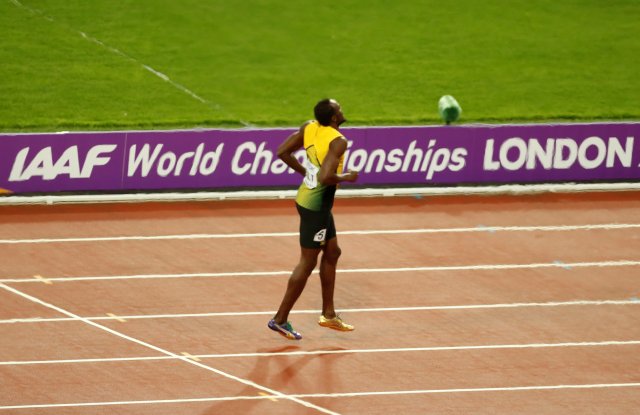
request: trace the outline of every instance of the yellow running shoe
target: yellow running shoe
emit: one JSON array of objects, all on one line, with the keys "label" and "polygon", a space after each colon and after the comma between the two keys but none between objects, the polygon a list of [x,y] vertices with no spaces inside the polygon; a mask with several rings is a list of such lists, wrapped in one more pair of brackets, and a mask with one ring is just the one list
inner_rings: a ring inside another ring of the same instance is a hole
[{"label": "yellow running shoe", "polygon": [[329,319],[321,315],[319,318],[318,325],[340,331],[354,331],[355,327],[342,321],[342,320],[339,316]]}]

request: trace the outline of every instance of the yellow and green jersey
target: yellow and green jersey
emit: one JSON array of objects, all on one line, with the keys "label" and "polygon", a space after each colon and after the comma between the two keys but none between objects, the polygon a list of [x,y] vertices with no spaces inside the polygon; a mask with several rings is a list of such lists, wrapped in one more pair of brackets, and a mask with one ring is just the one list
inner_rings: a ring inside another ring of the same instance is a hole
[{"label": "yellow and green jersey", "polygon": [[[306,151],[306,158],[305,163],[306,175],[298,190],[296,201],[297,204],[307,209],[314,211],[330,210],[332,207],[336,189],[336,185],[326,186],[319,183],[318,177],[318,173],[323,162],[329,150],[330,143],[334,140],[343,137],[339,131],[329,126],[324,126],[315,121],[313,121],[304,128],[304,147]],[[336,173],[341,173],[343,168],[344,156],[343,154],[340,159]]]}]

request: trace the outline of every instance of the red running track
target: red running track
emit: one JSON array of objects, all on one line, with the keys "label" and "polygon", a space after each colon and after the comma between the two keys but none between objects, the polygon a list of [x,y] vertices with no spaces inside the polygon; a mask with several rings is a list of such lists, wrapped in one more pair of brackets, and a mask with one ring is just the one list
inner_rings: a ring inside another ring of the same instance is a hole
[{"label": "red running track", "polygon": [[291,201],[0,207],[0,413],[15,414],[445,414],[454,413],[495,414],[630,414],[640,408],[640,335],[640,194],[631,192],[528,196],[338,199],[334,211],[342,253],[335,299],[344,319],[356,325],[356,331],[342,334],[316,325],[320,301],[319,281],[314,274],[290,317],[305,339],[291,343],[265,327],[282,297],[288,274],[297,261],[297,216]]}]

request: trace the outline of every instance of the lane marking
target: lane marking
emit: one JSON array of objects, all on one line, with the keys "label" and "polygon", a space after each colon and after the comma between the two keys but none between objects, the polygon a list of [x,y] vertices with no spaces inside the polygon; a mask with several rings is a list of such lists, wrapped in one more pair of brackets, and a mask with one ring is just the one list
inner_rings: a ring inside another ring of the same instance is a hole
[{"label": "lane marking", "polygon": [[278,400],[274,397],[263,392],[259,392],[258,394],[273,402],[278,402]]},{"label": "lane marking", "polygon": [[109,363],[126,362],[149,361],[176,360],[176,358],[169,356],[139,356],[135,357],[127,357],[105,358],[95,358],[73,359],[42,360],[24,361],[0,361],[0,366],[27,365],[38,365],[61,364],[71,364],[94,363]]},{"label": "lane marking", "polygon": [[483,231],[491,233],[495,233],[496,232],[495,229],[491,229],[491,227],[488,227],[482,224],[478,224],[476,228]]},{"label": "lane marking", "polygon": [[[340,313],[402,312],[423,311],[462,310],[494,309],[538,307],[594,306],[619,305],[640,305],[640,302],[632,298],[627,300],[582,300],[545,302],[482,304],[400,307],[360,308],[348,308],[340,309]],[[149,315],[135,315],[119,316],[119,318],[129,320],[152,319],[195,318],[220,317],[263,316],[274,315],[276,311],[222,312],[165,314]],[[0,320],[0,324],[35,323],[68,322],[75,322],[75,318],[37,318],[24,318]],[[307,310],[292,310],[290,314],[319,314],[322,310],[309,309]],[[108,317],[97,316],[95,317],[84,317],[88,320],[95,321],[113,320],[115,316]]]},{"label": "lane marking", "polygon": [[[640,265],[640,261],[634,260],[613,260],[609,261],[562,263],[553,262],[522,264],[489,264],[471,265],[437,266],[404,267],[398,268],[371,268],[341,269],[337,271],[341,274],[354,273],[382,273],[436,271],[460,271],[493,270],[531,269],[550,268],[561,268],[572,267],[579,268],[602,267],[623,267]],[[265,277],[290,276],[291,270],[281,271],[232,272],[201,273],[157,274],[123,275],[107,276],[61,277],[47,278],[51,281],[56,282],[89,281],[120,280],[145,279],[166,279],[199,278],[246,277]],[[27,283],[36,281],[31,278],[2,278],[0,283]],[[314,275],[318,273],[318,269],[313,271]]]},{"label": "lane marking", "polygon": [[[274,352],[235,353],[219,354],[205,354],[191,355],[182,351],[183,356],[196,361],[203,359],[214,359],[237,358],[292,356],[302,356],[336,354],[396,353],[421,352],[460,351],[517,349],[562,348],[597,347],[624,346],[640,346],[640,340],[629,340],[627,341],[574,342],[552,343],[512,344],[453,346],[441,346],[397,348],[321,350]],[[176,360],[170,356],[142,356],[140,357],[111,358],[66,359],[52,360],[17,361],[0,361],[0,366],[44,365],[57,364],[108,363],[139,361],[151,361]]]},{"label": "lane marking", "polygon": [[[52,404],[19,405],[7,406],[0,406],[0,410],[36,409],[49,408],[89,407],[100,406],[136,405],[165,404],[187,403],[210,402],[231,401],[258,400],[267,399],[266,396],[256,395],[258,396],[242,396],[224,397],[202,398],[175,399],[159,400],[118,401],[94,402],[74,403]],[[297,399],[292,395],[288,395],[295,399]]]},{"label": "lane marking", "polygon": [[105,314],[111,318],[109,319],[114,319],[120,322],[124,322],[123,323],[127,321],[126,319],[118,316],[112,313],[107,313]]},{"label": "lane marking", "polygon": [[94,322],[47,302],[1,283],[0,288],[6,290],[26,299],[51,309],[92,326],[121,338],[161,353],[181,360],[189,364],[194,365],[229,379],[282,398],[289,400],[322,413],[333,415],[340,415],[340,414],[298,398],[283,393],[243,378],[238,377],[215,368],[179,355],[167,350],[109,328],[103,325]]},{"label": "lane marking", "polygon": [[40,282],[43,282],[44,284],[51,285],[54,283],[49,280],[50,279],[45,278],[40,275],[34,275],[33,279],[34,278]]},{"label": "lane marking", "polygon": [[354,397],[389,395],[426,394],[449,393],[489,392],[518,391],[550,390],[573,389],[588,389],[611,388],[619,388],[640,387],[640,383],[612,383],[610,384],[576,384],[562,385],[507,387],[473,388],[445,389],[414,390],[396,391],[361,392],[347,393],[317,394],[303,394],[294,396],[302,398],[331,398]]},{"label": "lane marking", "polygon": [[562,261],[558,260],[555,260],[554,263],[558,265],[564,269],[569,270],[573,269],[570,266],[566,264]]},{"label": "lane marking", "polygon": [[[500,387],[474,388],[444,389],[411,390],[393,391],[383,391],[340,393],[320,394],[307,394],[287,395],[291,398],[298,399],[323,398],[341,398],[375,396],[387,396],[417,394],[446,394],[487,392],[537,391],[541,390],[586,389],[631,388],[640,387],[640,383],[604,383],[602,384],[578,384]],[[256,396],[244,396],[197,398],[162,400],[117,401],[51,404],[0,406],[0,410],[75,407],[127,405],[138,405],[188,403],[228,401],[261,400],[274,399],[270,396],[260,394]]]},{"label": "lane marking", "polygon": [[[60,277],[49,278],[49,280],[61,282],[78,281],[122,280],[137,279],[158,279],[191,278],[246,277],[262,277],[290,275],[292,270],[285,271],[273,271],[241,272],[196,273],[164,274],[123,275],[117,276],[100,276],[78,277]],[[11,283],[34,282],[36,281],[26,278],[5,278],[0,280],[1,283]]]},{"label": "lane marking", "polygon": [[200,362],[201,360],[199,357],[195,356],[192,355],[186,352],[182,352],[181,354],[189,359],[193,360],[197,362]]},{"label": "lane marking", "polygon": [[[354,230],[340,231],[338,236],[349,235],[384,235],[407,234],[427,234],[456,233],[533,232],[537,231],[548,232],[607,230],[620,230],[640,228],[640,224],[623,224],[611,223],[608,224],[566,225],[534,226],[494,226],[447,228],[430,228],[387,230]],[[87,242],[134,241],[165,240],[186,240],[209,239],[280,237],[297,237],[299,232],[279,232],[275,233],[244,233],[222,234],[180,234],[168,235],[134,236],[93,237],[61,238],[21,239],[0,239],[0,244],[33,244]]]},{"label": "lane marking", "polygon": [[[424,196],[462,195],[466,196],[489,195],[508,195],[516,197],[525,195],[557,193],[602,192],[618,191],[623,192],[635,192],[640,190],[640,184],[627,182],[619,183],[581,183],[509,185],[433,187],[340,189],[335,196],[339,198],[370,197],[386,198],[391,197],[413,197],[417,194]],[[91,203],[154,202],[181,201],[185,202],[204,201],[237,200],[295,199],[297,190],[237,190],[239,191],[198,192],[127,194],[70,195],[20,196],[9,195],[0,199],[0,205],[42,204]],[[276,128],[264,128],[264,130],[273,130]]]}]

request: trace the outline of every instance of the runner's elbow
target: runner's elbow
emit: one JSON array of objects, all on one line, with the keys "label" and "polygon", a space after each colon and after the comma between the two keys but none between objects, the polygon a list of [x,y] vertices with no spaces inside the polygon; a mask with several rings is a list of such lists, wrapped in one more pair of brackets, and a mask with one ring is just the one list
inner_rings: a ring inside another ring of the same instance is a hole
[{"label": "runner's elbow", "polygon": [[333,184],[330,176],[326,175],[319,174],[318,176],[318,180],[321,185],[326,186]]},{"label": "runner's elbow", "polygon": [[292,158],[292,153],[285,148],[281,149],[282,148],[279,148],[276,153],[277,157],[281,160],[286,162],[288,160]]}]

